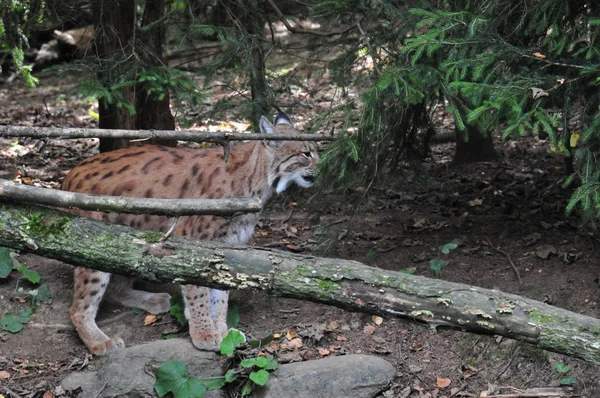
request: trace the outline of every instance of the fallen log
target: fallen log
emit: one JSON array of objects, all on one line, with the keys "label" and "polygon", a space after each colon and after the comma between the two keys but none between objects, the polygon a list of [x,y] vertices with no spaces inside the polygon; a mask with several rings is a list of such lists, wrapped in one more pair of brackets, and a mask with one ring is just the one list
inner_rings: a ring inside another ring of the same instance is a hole
[{"label": "fallen log", "polygon": [[134,230],[124,226],[112,225],[39,207],[25,207],[0,201],[0,245],[99,270],[138,277],[151,282],[168,283],[175,282],[197,284],[226,289],[262,289],[273,295],[323,303],[351,310],[409,319],[436,327],[451,327],[478,333],[500,335],[532,344],[540,348],[582,359],[600,365],[600,320],[515,295],[466,285],[373,268],[355,261],[308,256],[263,248],[235,247],[218,243],[174,237],[158,244],[156,234]]}]

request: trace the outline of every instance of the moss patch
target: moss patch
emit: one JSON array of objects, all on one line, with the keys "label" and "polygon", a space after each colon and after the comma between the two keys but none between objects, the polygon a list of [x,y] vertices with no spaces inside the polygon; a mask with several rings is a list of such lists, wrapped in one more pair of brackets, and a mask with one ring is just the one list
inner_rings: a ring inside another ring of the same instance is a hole
[{"label": "moss patch", "polygon": [[35,213],[30,215],[25,225],[28,230],[35,234],[64,236],[65,228],[71,219],[65,216],[45,215],[41,213]]}]

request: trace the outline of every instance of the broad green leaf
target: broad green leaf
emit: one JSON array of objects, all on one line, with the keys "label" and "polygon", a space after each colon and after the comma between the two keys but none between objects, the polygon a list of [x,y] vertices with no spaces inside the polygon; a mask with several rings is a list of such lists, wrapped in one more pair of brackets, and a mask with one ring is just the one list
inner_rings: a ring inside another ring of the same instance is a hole
[{"label": "broad green leaf", "polygon": [[555,370],[556,370],[561,373],[566,373],[569,371],[569,367],[566,365],[562,363],[557,363],[555,366]]},{"label": "broad green leaf", "polygon": [[229,369],[226,373],[224,377],[225,377],[225,381],[228,383],[230,383],[236,380],[236,376],[234,371],[233,369]]},{"label": "broad green leaf", "polygon": [[160,397],[166,396],[166,394],[175,390],[187,380],[187,374],[185,366],[180,361],[169,361],[162,364],[160,367],[156,369],[155,375],[156,379],[154,386],[155,390]]},{"label": "broad green leaf", "polygon": [[241,394],[243,396],[247,396],[251,394],[252,392],[252,387],[249,382],[248,385],[247,383],[243,388]]},{"label": "broad green leaf", "polygon": [[4,247],[0,247],[0,278],[7,278],[12,271],[13,267],[13,262],[11,256],[10,258],[11,249]]},{"label": "broad green leaf", "polygon": [[237,345],[245,342],[245,338],[243,334],[238,330],[232,328],[226,336],[222,341],[220,347],[220,354],[225,355],[231,356],[234,352]]},{"label": "broad green leaf", "polygon": [[446,265],[446,261],[439,259],[434,259],[429,261],[429,264],[430,268],[434,275],[439,276]]},{"label": "broad green leaf", "polygon": [[204,386],[207,390],[214,390],[221,389],[226,383],[226,381],[224,377],[213,377],[215,378],[206,379],[202,379],[200,380]]},{"label": "broad green leaf", "polygon": [[29,269],[22,264],[18,264],[15,268],[22,276],[30,282],[34,284],[36,284],[40,282],[40,276],[38,272]]},{"label": "broad green leaf", "polygon": [[43,302],[47,300],[51,297],[51,292],[47,285],[45,284],[41,284],[38,289],[36,289],[29,291],[29,295],[31,296],[31,303],[32,307],[36,307]]},{"label": "broad green leaf", "polygon": [[251,372],[249,376],[250,380],[254,382],[256,384],[260,386],[262,386],[266,385],[269,379],[270,374],[266,370],[262,369],[255,372]]},{"label": "broad green leaf", "polygon": [[276,359],[272,357],[268,357],[267,359],[267,363],[263,368],[266,370],[275,370],[277,369],[279,364],[278,363]]},{"label": "broad green leaf", "polygon": [[174,398],[204,398],[206,392],[206,388],[200,380],[194,377],[189,377],[185,382],[181,384],[177,390],[173,391],[172,390]]},{"label": "broad green leaf", "polygon": [[263,357],[258,357],[257,356],[255,365],[258,367],[263,368],[268,364],[267,358]]},{"label": "broad green leaf", "polygon": [[571,377],[567,377],[560,380],[560,384],[563,385],[572,385],[576,383],[576,378],[573,376],[569,376]]},{"label": "broad green leaf", "polygon": [[11,333],[16,333],[23,329],[23,325],[29,322],[31,313],[28,309],[18,314],[6,313],[0,321],[0,326],[2,329]]},{"label": "broad green leaf", "polygon": [[244,368],[250,368],[256,365],[257,363],[257,358],[248,358],[246,359],[245,359],[240,362],[240,366]]},{"label": "broad green leaf", "polygon": [[444,254],[449,254],[449,252],[457,248],[458,246],[458,244],[454,243],[450,242],[452,243],[448,243],[442,246],[440,246],[440,251]]},{"label": "broad green leaf", "polygon": [[226,323],[229,328],[236,328],[239,324],[240,319],[239,310],[237,304],[233,303],[229,305],[227,315]]}]

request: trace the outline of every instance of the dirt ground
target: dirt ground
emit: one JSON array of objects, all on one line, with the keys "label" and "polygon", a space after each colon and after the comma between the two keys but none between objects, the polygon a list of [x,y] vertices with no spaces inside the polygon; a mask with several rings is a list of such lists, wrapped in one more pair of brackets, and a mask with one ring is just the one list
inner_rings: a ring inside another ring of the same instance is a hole
[{"label": "dirt ground", "polygon": [[[532,137],[515,142],[498,142],[499,161],[456,167],[447,166],[453,150],[451,143],[434,147],[433,158],[419,174],[408,169],[387,178],[386,183],[365,195],[363,186],[344,193],[318,188],[307,191],[293,190],[270,202],[252,244],[361,261],[372,266],[392,270],[410,270],[419,275],[433,277],[428,260],[444,259],[447,263],[439,278],[518,294],[596,318],[600,317],[600,269],[595,251],[600,241],[589,228],[581,227],[580,217],[564,215],[570,191],[560,185],[564,174],[561,159],[550,152],[547,143]],[[283,363],[351,353],[366,353],[382,356],[397,367],[397,376],[382,397],[479,397],[482,392],[513,393],[533,387],[559,387],[561,378],[574,377],[572,396],[600,397],[600,367],[497,336],[480,336],[458,331],[440,330],[436,332],[402,319],[380,319],[327,306],[288,299],[273,298],[258,292],[233,292],[232,299],[239,307],[241,329],[253,337],[261,337],[271,331],[282,334],[269,349]],[[73,281],[71,265],[31,255],[22,255],[20,261],[39,273],[53,294],[51,301],[40,306],[21,332],[14,334],[0,331],[0,392],[9,397],[51,397],[61,378],[74,370],[94,368],[95,359],[89,354],[72,329],[68,316]],[[72,127],[97,125],[89,111],[95,111],[94,104],[69,92],[73,85],[49,76],[34,91],[15,84],[0,86],[0,124]],[[96,151],[94,140],[49,141],[43,146],[37,141],[0,139],[0,177],[55,187],[70,168]],[[178,327],[170,315],[160,316],[152,325],[144,326],[145,315],[105,304],[98,319],[108,335],[120,335],[128,345],[159,339]],[[13,273],[7,280],[0,280],[0,314],[23,310],[18,287],[33,287]],[[294,116],[304,122],[326,105],[318,99]],[[453,241],[459,246],[448,255],[440,253],[439,247]],[[511,258],[523,281],[520,286],[507,256]],[[568,366],[566,374],[555,370],[558,363]],[[227,124],[214,121],[207,124],[222,127]],[[302,339],[291,343],[286,336]]]}]

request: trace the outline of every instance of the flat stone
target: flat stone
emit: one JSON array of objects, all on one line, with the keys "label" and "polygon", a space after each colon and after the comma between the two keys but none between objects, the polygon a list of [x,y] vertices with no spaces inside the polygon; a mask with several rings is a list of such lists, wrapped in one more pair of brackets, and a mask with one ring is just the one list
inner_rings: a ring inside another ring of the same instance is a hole
[{"label": "flat stone", "polygon": [[[81,397],[90,397],[141,398],[156,397],[154,390],[155,378],[144,370],[147,365],[159,365],[164,362],[175,360],[187,365],[188,375],[202,378],[220,375],[221,369],[219,358],[215,353],[197,350],[188,338],[156,341],[146,344],[130,347],[102,359],[95,363],[97,371],[74,372],[61,381],[61,385],[64,390],[71,391],[81,388],[82,392]],[[205,396],[209,398],[221,397],[220,391],[209,391]]]},{"label": "flat stone", "polygon": [[318,360],[294,363],[281,365],[271,376],[267,385],[255,392],[256,396],[263,398],[279,398],[283,397],[306,398],[366,398],[373,397],[382,390],[396,376],[396,370],[394,366],[382,358],[369,355],[349,355],[326,358]]}]

